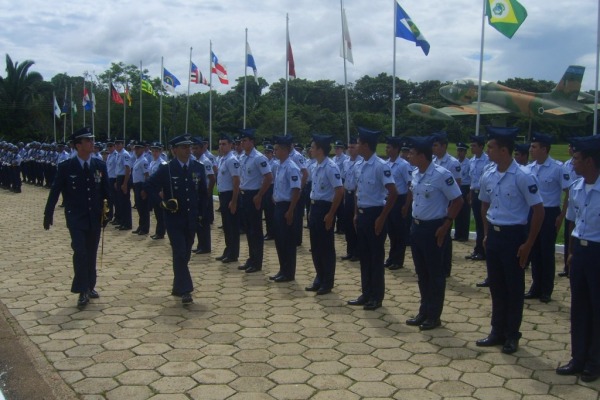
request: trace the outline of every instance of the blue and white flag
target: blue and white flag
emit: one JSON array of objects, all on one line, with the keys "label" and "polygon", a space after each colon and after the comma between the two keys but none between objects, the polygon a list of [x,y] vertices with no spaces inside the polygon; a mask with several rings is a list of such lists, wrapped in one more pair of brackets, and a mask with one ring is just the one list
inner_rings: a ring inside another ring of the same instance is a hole
[{"label": "blue and white flag", "polygon": [[246,68],[250,67],[253,71],[256,80],[257,76],[257,69],[254,58],[251,51],[249,44],[246,41]]},{"label": "blue and white flag", "polygon": [[424,37],[418,28],[407,14],[397,2],[396,4],[395,36],[411,41],[415,42],[417,46],[421,47],[426,56],[428,54],[430,49],[430,45]]}]

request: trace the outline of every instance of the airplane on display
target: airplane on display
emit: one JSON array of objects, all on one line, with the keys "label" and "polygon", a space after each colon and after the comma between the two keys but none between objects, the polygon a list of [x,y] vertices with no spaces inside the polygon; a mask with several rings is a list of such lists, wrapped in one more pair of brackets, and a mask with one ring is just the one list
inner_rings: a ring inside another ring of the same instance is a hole
[{"label": "airplane on display", "polygon": [[[510,114],[535,120],[541,120],[574,126],[584,125],[593,120],[594,106],[594,96],[586,93],[580,93],[585,67],[572,65],[568,67],[558,85],[550,93],[535,93],[514,89],[492,82],[482,81],[480,109],[480,115],[495,115]],[[466,78],[454,81],[451,85],[447,85],[440,88],[439,93],[445,99],[455,104],[437,109],[429,105],[418,103],[412,103],[407,106],[411,112],[424,118],[439,120],[450,121],[456,116],[477,115],[478,80]]]}]

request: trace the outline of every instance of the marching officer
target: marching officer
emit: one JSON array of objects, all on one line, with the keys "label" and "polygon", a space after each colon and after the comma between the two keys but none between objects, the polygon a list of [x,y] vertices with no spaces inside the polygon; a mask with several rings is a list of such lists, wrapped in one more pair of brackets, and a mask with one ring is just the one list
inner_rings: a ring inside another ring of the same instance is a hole
[{"label": "marching officer", "polygon": [[454,240],[461,242],[467,242],[469,237],[471,210],[470,205],[468,200],[469,196],[471,183],[470,172],[470,159],[466,157],[467,149],[470,147],[465,143],[459,141],[456,145],[457,153],[457,160],[459,161],[461,169],[460,171],[461,175],[460,188],[464,202],[455,222],[455,229]]},{"label": "marching officer", "polygon": [[240,135],[243,153],[240,159],[240,207],[242,218],[246,219],[244,224],[249,250],[249,257],[244,264],[237,268],[248,273],[253,273],[262,270],[264,250],[264,240],[262,224],[262,207],[263,197],[269,188],[273,180],[273,176],[267,158],[255,148],[255,129],[244,129]]},{"label": "marching officer", "polygon": [[[172,151],[175,157],[168,164],[161,164],[156,172],[146,182],[144,188],[154,203],[160,202],[165,210],[165,224],[172,250],[174,278],[173,282],[172,295],[181,297],[182,304],[189,304],[193,302],[192,296],[193,284],[188,265],[190,259],[197,223],[202,223],[206,211],[207,189],[205,178],[205,168],[200,164],[191,160],[191,135],[185,134],[173,138],[169,143],[172,147]],[[162,202],[158,194],[162,191],[164,195]]]},{"label": "marching officer", "polygon": [[295,280],[296,265],[297,229],[296,224],[302,224],[302,218],[298,219],[296,210],[301,194],[302,173],[296,162],[292,160],[292,140],[292,136],[277,136],[273,137],[275,154],[280,161],[273,189],[273,200],[275,204],[274,216],[275,242],[280,268],[277,274],[269,277],[269,279],[278,282],[289,282]]},{"label": "marching officer", "polygon": [[386,221],[398,196],[393,176],[389,167],[376,153],[377,142],[380,132],[358,126],[358,152],[364,159],[360,166],[357,182],[355,224],[358,242],[358,251],[360,260],[362,293],[358,298],[348,301],[348,305],[361,306],[366,310],[375,310],[381,307],[385,293],[384,268],[386,229]]},{"label": "marching officer", "polygon": [[552,141],[551,136],[535,132],[532,136],[530,152],[534,161],[527,166],[530,172],[537,177],[539,192],[544,204],[544,220],[539,234],[536,239],[531,252],[532,282],[530,289],[525,295],[525,299],[531,299],[538,298],[541,302],[546,303],[550,302],[554,286],[555,270],[555,245],[558,232],[562,224],[566,210],[564,206],[564,214],[561,210],[561,204],[563,191],[567,191],[571,181],[569,173],[564,168],[561,162],[555,160],[549,155]]},{"label": "marching officer", "polygon": [[315,165],[311,172],[313,185],[310,195],[311,210],[309,217],[310,242],[313,262],[316,272],[316,276],[311,286],[307,286],[304,290],[316,292],[316,295],[324,295],[330,293],[334,284],[336,261],[336,257],[334,241],[334,231],[335,215],[344,195],[340,171],[334,161],[328,157],[331,148],[330,144],[332,137],[314,134],[310,151],[315,161]]},{"label": "marching officer", "polygon": [[134,192],[134,199],[138,216],[138,228],[131,233],[145,236],[149,233],[150,223],[150,211],[147,198],[143,198],[141,194],[145,182],[149,176],[149,163],[144,154],[146,144],[142,142],[136,142],[133,146],[136,158],[131,173]]},{"label": "marching officer", "polygon": [[463,199],[460,189],[451,172],[444,168],[432,162],[432,144],[436,137],[411,137],[409,143],[410,149],[409,158],[411,165],[416,167],[412,174],[411,190],[412,194],[412,207],[411,248],[416,272],[418,276],[418,283],[421,300],[419,311],[415,317],[407,320],[407,325],[414,326],[419,326],[420,330],[430,330],[441,326],[440,318],[442,311],[445,297],[446,273],[444,262],[444,254],[446,242],[451,240],[448,233],[463,204]]},{"label": "marching officer", "polygon": [[60,194],[63,195],[66,222],[71,238],[71,244],[73,251],[73,259],[74,275],[70,292],[79,294],[77,305],[82,307],[88,304],[90,298],[94,299],[100,296],[95,289],[96,283],[96,258],[101,229],[107,221],[103,211],[103,203],[110,198],[110,190],[105,162],[92,157],[94,138],[91,128],[85,127],[74,132],[71,138],[77,151],[76,156],[58,165],[58,170],[49,194],[44,213],[43,228],[48,230],[53,223],[54,210]]},{"label": "marching officer", "polygon": [[[482,202],[482,214],[487,215],[484,220],[486,260],[492,303],[491,332],[486,338],[476,341],[476,345],[485,347],[503,345],[502,352],[508,354],[516,352],[521,334],[519,330],[522,319],[524,299],[524,270],[532,247],[540,229],[544,216],[544,210],[536,178],[522,169],[512,158],[514,143],[517,131],[513,128],[488,128],[488,156],[494,164],[485,170],[482,177],[479,197]],[[530,211],[532,213],[531,222],[528,231],[527,222]]]},{"label": "marching officer", "polygon": [[359,163],[364,160],[358,153],[356,136],[350,139],[348,146],[348,157],[344,162],[342,173],[342,181],[344,186],[343,217],[345,224],[344,228],[346,245],[346,254],[340,258],[343,260],[359,261],[358,253],[357,236],[356,230],[354,226],[355,206],[355,194],[357,186],[357,171],[359,168]]},{"label": "marching officer", "polygon": [[575,173],[580,176],[570,188],[569,192],[568,219],[574,221],[568,260],[570,268],[571,298],[571,360],[566,364],[557,368],[556,373],[560,375],[570,375],[579,374],[582,382],[592,382],[600,378],[600,271],[598,264],[600,251],[600,135],[573,139],[573,168]]}]

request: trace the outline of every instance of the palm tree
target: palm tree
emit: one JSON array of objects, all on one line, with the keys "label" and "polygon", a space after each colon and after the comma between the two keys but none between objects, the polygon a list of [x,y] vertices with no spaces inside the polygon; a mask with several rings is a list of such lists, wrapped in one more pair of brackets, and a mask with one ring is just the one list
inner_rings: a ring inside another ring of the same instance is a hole
[{"label": "palm tree", "polygon": [[29,68],[35,63],[31,60],[27,60],[21,63],[13,62],[8,53],[6,56],[6,77],[0,77],[0,124],[11,133],[24,132],[27,128],[29,118],[31,114],[32,108],[36,99],[39,85],[43,82],[43,78],[41,74],[37,72],[29,72]]}]

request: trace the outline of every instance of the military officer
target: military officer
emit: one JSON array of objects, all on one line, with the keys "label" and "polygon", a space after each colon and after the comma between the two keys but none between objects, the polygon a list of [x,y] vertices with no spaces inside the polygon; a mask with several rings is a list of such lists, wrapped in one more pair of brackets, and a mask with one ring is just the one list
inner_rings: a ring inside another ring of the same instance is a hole
[{"label": "military officer", "polygon": [[311,172],[313,185],[310,195],[311,209],[309,217],[309,222],[311,253],[316,272],[316,276],[311,285],[304,290],[316,292],[316,295],[324,295],[330,293],[334,284],[336,264],[336,257],[334,241],[334,224],[336,212],[344,196],[340,171],[334,161],[328,157],[331,147],[330,143],[333,136],[320,135],[314,134],[310,151],[315,161],[315,166]]},{"label": "military officer", "polygon": [[273,215],[274,211],[273,192],[274,182],[279,164],[279,160],[274,156],[274,147],[269,143],[264,145],[264,153],[269,161],[269,165],[273,176],[272,182],[269,188],[263,197],[263,206],[265,223],[266,233],[263,240],[274,240]]},{"label": "military officer", "polygon": [[470,159],[466,157],[467,151],[469,147],[465,142],[456,142],[457,156],[457,160],[459,161],[461,169],[461,179],[460,188],[464,202],[455,222],[455,227],[454,240],[461,242],[465,242],[469,240],[469,235],[471,211],[470,205],[468,200],[469,196],[471,183],[470,172]]},{"label": "military officer", "polygon": [[515,161],[521,166],[525,166],[529,164],[530,144],[528,143],[522,143],[520,144],[515,144],[514,157]]},{"label": "military officer", "polygon": [[416,272],[418,276],[418,284],[421,300],[419,311],[415,317],[407,320],[407,325],[418,326],[422,330],[429,330],[437,328],[441,325],[440,317],[442,312],[445,296],[446,274],[444,263],[444,251],[446,244],[450,239],[448,233],[463,204],[463,200],[460,189],[452,173],[445,168],[435,164],[432,160],[432,144],[437,138],[429,136],[409,138],[410,147],[409,158],[411,164],[417,168],[412,175],[411,189],[412,193],[412,208],[411,247]]},{"label": "military officer", "polygon": [[[303,148],[301,144],[296,148],[292,148],[290,155],[291,160],[297,165],[301,172],[301,193],[307,183],[308,177],[308,170],[306,166],[306,157],[300,152]],[[293,225],[295,230],[295,241],[297,246],[301,246],[303,237],[303,227],[302,223],[304,214],[304,206],[305,206],[302,195],[298,201],[298,205],[295,209],[295,218],[296,220]],[[299,147],[300,151],[297,151]]]},{"label": "military officer", "polygon": [[362,293],[358,298],[348,301],[348,305],[361,306],[366,310],[375,310],[381,307],[385,293],[384,268],[386,229],[386,221],[398,196],[393,176],[389,166],[376,155],[377,140],[381,132],[365,128],[358,127],[358,152],[364,159],[358,172],[356,199],[355,225],[358,239],[358,251],[360,260]]},{"label": "military officer", "polygon": [[138,216],[138,228],[131,233],[145,236],[149,233],[150,223],[150,213],[149,204],[147,198],[142,197],[143,186],[149,175],[149,163],[144,154],[146,143],[142,142],[136,142],[133,146],[136,158],[131,172],[134,194],[134,199]]},{"label": "military officer", "polygon": [[274,216],[275,242],[280,268],[277,274],[269,277],[269,279],[279,283],[293,281],[295,277],[296,267],[297,227],[294,225],[302,222],[296,218],[296,211],[301,193],[301,186],[302,174],[300,169],[290,156],[293,151],[291,136],[275,136],[273,139],[275,144],[274,148],[276,156],[280,162],[277,172],[273,192],[273,200],[275,204]]},{"label": "military officer", "polygon": [[71,136],[78,154],[69,160],[59,164],[57,174],[50,191],[46,205],[44,215],[43,228],[48,230],[53,223],[54,210],[60,194],[63,194],[66,222],[71,238],[71,246],[73,250],[73,259],[74,275],[70,292],[79,294],[77,305],[82,307],[88,304],[90,298],[94,299],[100,296],[95,289],[96,283],[96,258],[101,229],[107,221],[103,212],[104,201],[110,197],[110,190],[105,162],[92,157],[94,138],[91,128],[85,127],[74,132]]},{"label": "military officer", "polygon": [[359,168],[359,163],[364,160],[358,153],[356,137],[352,137],[348,144],[348,157],[344,162],[342,173],[342,180],[344,187],[344,199],[343,203],[345,227],[344,227],[346,246],[346,254],[340,258],[343,260],[349,260],[353,262],[359,261],[358,253],[357,236],[356,230],[354,226],[355,206],[355,194],[357,186],[357,178],[356,173]]},{"label": "military officer", "polygon": [[[489,346],[502,345],[502,352],[508,354],[516,352],[521,334],[519,330],[522,319],[524,299],[524,270],[532,247],[540,229],[544,216],[544,209],[536,178],[519,167],[512,157],[517,130],[510,128],[488,128],[488,155],[493,164],[483,172],[479,197],[482,202],[482,212],[485,216],[484,220],[486,259],[492,304],[491,332],[487,338],[476,341],[477,346]],[[528,214],[532,213],[529,231],[527,227]]]},{"label": "military officer", "polygon": [[[343,177],[344,172],[343,170],[344,166],[344,162],[350,157],[346,153],[346,145],[342,140],[337,140],[334,144],[335,156],[334,154],[333,159]],[[343,218],[344,217],[343,208],[338,208],[336,219],[336,234],[344,234],[346,224]]]},{"label": "military officer", "polygon": [[[558,277],[569,277],[569,270],[567,261],[569,252],[570,242],[571,233],[574,226],[574,222],[565,217],[563,225],[564,225],[563,231],[564,253],[564,266],[562,271],[558,273]],[[564,163],[563,167],[566,173],[568,173],[571,180],[571,184],[577,179],[581,177],[574,171],[573,164],[573,146],[572,141],[569,141],[568,151],[571,158]],[[574,138],[576,142],[579,139]]]},{"label": "military officer", "polygon": [[[475,260],[485,260],[485,252],[483,244],[483,239],[485,235],[483,229],[483,221],[481,211],[481,201],[479,200],[480,186],[480,180],[483,173],[489,164],[489,159],[487,155],[484,151],[485,147],[485,137],[482,135],[470,135],[470,148],[473,155],[470,161],[469,167],[470,189],[469,202],[471,206],[475,223],[476,237],[474,249],[472,253],[464,258]],[[488,287],[487,279],[482,282],[477,284],[478,287]]]},{"label": "military officer", "polygon": [[544,204],[544,220],[539,234],[531,251],[532,283],[530,289],[525,295],[525,299],[531,299],[538,298],[541,302],[548,303],[551,299],[554,286],[555,268],[555,245],[558,232],[562,224],[567,207],[563,207],[565,213],[561,212],[562,192],[567,191],[571,181],[569,173],[563,169],[562,163],[554,159],[549,155],[551,147],[552,137],[535,131],[532,135],[530,153],[534,161],[527,166],[530,172],[537,177],[539,192]]},{"label": "military officer", "polygon": [[262,222],[262,207],[263,197],[269,188],[273,180],[273,176],[267,158],[255,148],[255,129],[244,129],[240,135],[242,148],[244,152],[240,159],[240,208],[242,217],[245,221],[246,234],[249,251],[249,258],[238,269],[243,270],[247,273],[253,273],[262,270],[264,250],[264,240]]},{"label": "military officer", "polygon": [[118,210],[119,220],[121,224],[116,228],[120,230],[132,230],[132,218],[130,192],[130,181],[132,161],[130,153],[124,148],[124,140],[118,138],[115,142],[116,159],[115,162],[116,177],[115,186],[115,206]]},{"label": "military officer", "polygon": [[[191,135],[185,134],[173,138],[170,143],[174,157],[169,163],[160,165],[155,173],[146,182],[144,187],[154,203],[160,202],[165,210],[165,224],[172,250],[174,278],[173,282],[172,295],[181,297],[182,304],[189,304],[193,302],[192,296],[193,284],[188,265],[190,259],[197,223],[202,223],[206,210],[207,190],[204,167],[190,159],[191,151]],[[162,190],[164,198],[162,202],[158,194]]]},{"label": "military officer", "polygon": [[204,146],[204,139],[201,137],[194,137],[192,147],[192,156],[196,162],[200,162],[205,169],[205,171],[207,190],[207,205],[206,220],[198,224],[196,234],[198,242],[197,247],[193,252],[196,254],[207,254],[211,252],[212,245],[211,242],[211,225],[213,221],[214,214],[213,201],[213,191],[216,181],[213,164],[206,154],[206,146]]},{"label": "military officer", "polygon": [[[152,204],[150,200],[148,203],[149,207],[153,208],[155,218],[156,222],[155,234],[151,236],[151,240],[159,240],[163,239],[166,231],[164,219],[164,210],[159,203]],[[151,142],[150,148],[152,156],[152,160],[149,165],[149,176],[154,175],[158,169],[161,164],[168,164],[162,158],[162,151],[163,147],[160,142]]]},{"label": "military officer", "polygon": [[569,191],[568,219],[574,221],[568,260],[570,267],[571,299],[571,360],[566,364],[557,368],[556,373],[560,375],[570,375],[579,374],[582,382],[592,382],[600,378],[600,271],[598,264],[600,251],[600,135],[573,139],[573,168],[575,173],[580,176],[571,187]]}]

